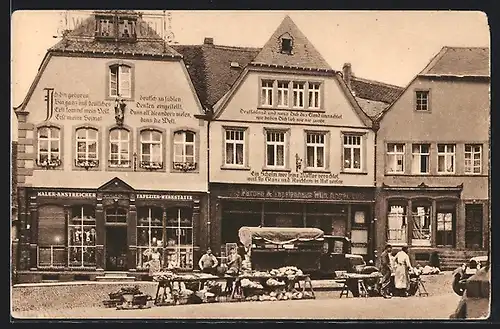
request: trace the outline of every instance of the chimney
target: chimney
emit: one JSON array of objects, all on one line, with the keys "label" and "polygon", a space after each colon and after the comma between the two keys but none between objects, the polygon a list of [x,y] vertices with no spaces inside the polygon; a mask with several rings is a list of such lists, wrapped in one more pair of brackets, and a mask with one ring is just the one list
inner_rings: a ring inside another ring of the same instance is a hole
[{"label": "chimney", "polygon": [[350,90],[351,88],[351,83],[352,71],[351,64],[349,63],[345,63],[343,66],[342,72],[343,74],[343,78]]},{"label": "chimney", "polygon": [[212,37],[205,37],[204,40],[204,45],[209,45],[213,46],[214,45],[214,41]]}]

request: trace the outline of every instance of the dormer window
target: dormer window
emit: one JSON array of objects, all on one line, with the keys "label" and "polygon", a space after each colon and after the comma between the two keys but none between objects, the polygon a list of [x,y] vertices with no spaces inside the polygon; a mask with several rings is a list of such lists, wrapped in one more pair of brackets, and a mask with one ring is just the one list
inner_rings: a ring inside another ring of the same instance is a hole
[{"label": "dormer window", "polygon": [[292,39],[287,37],[283,37],[282,39],[281,37],[281,52],[287,54],[291,54],[292,52],[293,44]]},{"label": "dormer window", "polygon": [[97,38],[112,39],[123,41],[135,40],[136,36],[136,18],[127,16],[111,15],[107,16],[105,15],[103,16],[96,16],[96,26],[95,35]]}]

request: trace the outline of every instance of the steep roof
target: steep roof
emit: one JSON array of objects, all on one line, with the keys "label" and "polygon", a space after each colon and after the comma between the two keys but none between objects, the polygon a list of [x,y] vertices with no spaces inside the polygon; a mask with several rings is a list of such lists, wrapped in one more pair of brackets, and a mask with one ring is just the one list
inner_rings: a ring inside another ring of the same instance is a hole
[{"label": "steep roof", "polygon": [[423,76],[490,76],[490,49],[483,47],[449,47],[445,46],[441,50],[430,62],[419,75]]},{"label": "steep roof", "polygon": [[199,98],[204,107],[211,107],[226,94],[244,69],[260,51],[260,48],[238,47],[221,46],[210,44],[205,44],[201,45],[173,45],[172,47],[184,56],[184,61],[194,85]]},{"label": "steep roof", "polygon": [[95,28],[96,20],[94,15],[91,15],[78,26],[74,29],[70,31],[55,45],[47,50],[50,52],[73,52],[93,54],[116,54],[139,55],[178,57],[182,57],[176,51],[166,44],[158,34],[138,15],[136,26],[136,41],[132,42],[116,42],[112,40],[95,39]]},{"label": "steep roof", "polygon": [[[330,66],[295,24],[289,16],[287,15],[253,61],[253,63],[262,64],[314,69],[331,70]],[[292,39],[292,54],[281,53],[281,39],[282,35]]]},{"label": "steep roof", "polygon": [[356,97],[368,100],[373,101],[381,102],[389,104],[393,102],[400,95],[404,88],[399,86],[389,84],[377,81],[365,79],[353,76],[351,78],[351,88],[354,92]]}]

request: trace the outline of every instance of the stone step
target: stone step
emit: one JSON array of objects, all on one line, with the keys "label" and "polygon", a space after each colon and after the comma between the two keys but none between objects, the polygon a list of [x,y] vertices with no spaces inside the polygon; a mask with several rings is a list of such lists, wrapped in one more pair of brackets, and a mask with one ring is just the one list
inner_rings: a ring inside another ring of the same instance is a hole
[{"label": "stone step", "polygon": [[133,282],[137,279],[135,277],[131,276],[117,276],[106,275],[102,276],[98,276],[96,277],[96,281],[101,282]]}]

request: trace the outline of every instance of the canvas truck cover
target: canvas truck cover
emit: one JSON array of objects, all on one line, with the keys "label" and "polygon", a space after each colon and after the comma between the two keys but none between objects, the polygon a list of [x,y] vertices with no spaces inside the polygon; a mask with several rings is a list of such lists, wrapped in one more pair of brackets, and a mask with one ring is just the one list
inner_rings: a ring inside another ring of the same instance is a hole
[{"label": "canvas truck cover", "polygon": [[297,241],[309,241],[323,238],[324,233],[322,230],[315,228],[294,228],[272,227],[241,227],[239,230],[239,236],[240,242],[248,249],[252,243],[252,239],[257,238],[263,239],[264,241],[275,244],[288,244]]}]

